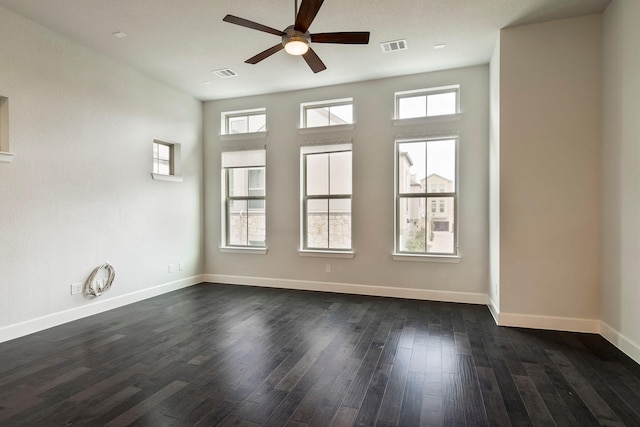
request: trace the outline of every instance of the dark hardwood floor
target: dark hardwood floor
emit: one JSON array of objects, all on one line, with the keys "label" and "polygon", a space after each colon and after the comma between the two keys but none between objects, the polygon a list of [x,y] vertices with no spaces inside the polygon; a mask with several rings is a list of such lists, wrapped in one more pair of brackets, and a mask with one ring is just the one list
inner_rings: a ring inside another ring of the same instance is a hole
[{"label": "dark hardwood floor", "polygon": [[190,426],[194,425],[293,426],[428,426],[449,425],[490,426],[553,425],[562,426],[617,425],[640,426],[640,367],[597,335],[556,332],[497,327],[485,306],[210,284],[202,284],[0,344],[0,426]]}]

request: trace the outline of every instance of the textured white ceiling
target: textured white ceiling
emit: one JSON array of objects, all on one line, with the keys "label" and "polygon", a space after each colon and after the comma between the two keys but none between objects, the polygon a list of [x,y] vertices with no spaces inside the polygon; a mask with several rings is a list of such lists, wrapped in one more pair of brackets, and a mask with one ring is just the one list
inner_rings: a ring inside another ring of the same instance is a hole
[{"label": "textured white ceiling", "polygon": [[[371,31],[370,45],[348,45],[314,44],[314,48],[328,69],[315,75],[301,58],[289,56],[282,51],[255,65],[244,64],[244,60],[278,43],[279,37],[223,22],[222,18],[228,13],[283,30],[294,21],[294,0],[0,0],[0,6],[8,9],[203,100],[217,99],[276,92],[476,65],[488,62],[501,28],[511,26],[603,12],[611,0],[326,0],[310,28],[311,32]],[[383,54],[379,42],[407,38],[409,50]],[[236,78],[220,79],[211,73],[211,69],[230,68],[239,74]],[[115,38],[111,33],[121,31],[128,35],[124,38]],[[446,43],[446,49],[434,50],[433,44]]]}]

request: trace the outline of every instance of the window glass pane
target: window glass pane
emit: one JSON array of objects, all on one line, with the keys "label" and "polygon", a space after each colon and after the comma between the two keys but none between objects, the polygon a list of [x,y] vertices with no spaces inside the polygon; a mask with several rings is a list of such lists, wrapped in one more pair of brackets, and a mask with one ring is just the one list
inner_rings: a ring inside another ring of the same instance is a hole
[{"label": "window glass pane", "polygon": [[445,192],[455,192],[456,142],[455,140],[435,140],[427,142],[427,156],[426,175],[427,185],[443,186]]},{"label": "window glass pane", "polygon": [[409,198],[401,197],[399,201],[399,210],[398,214],[399,222],[398,226],[399,246],[400,251],[409,252],[426,253],[425,210],[425,198]]},{"label": "window glass pane", "polygon": [[243,197],[248,196],[248,168],[232,168],[228,169],[229,173],[229,196],[234,197]]},{"label": "window glass pane", "polygon": [[170,170],[170,162],[168,161],[162,160],[158,160],[157,163],[157,171],[156,173],[164,175],[170,175],[171,171]]},{"label": "window glass pane", "polygon": [[265,196],[265,173],[264,168],[257,168],[255,169],[250,169],[248,172],[248,180],[249,196]]},{"label": "window glass pane", "polygon": [[306,195],[325,195],[329,194],[329,153],[321,153],[319,154],[312,154],[306,155]]},{"label": "window glass pane", "polygon": [[244,200],[233,200],[228,202],[228,213],[227,222],[229,230],[228,243],[231,245],[247,245],[248,220],[247,209],[247,202]]},{"label": "window glass pane", "polygon": [[434,116],[452,114],[456,114],[456,92],[447,92],[449,93],[444,93],[429,95],[427,97],[427,108],[428,116]]},{"label": "window glass pane", "polygon": [[[454,254],[454,197],[449,197],[444,199],[444,206],[445,214],[437,212],[429,212],[427,216],[426,226],[427,238],[427,253],[450,254]],[[429,203],[435,202],[435,199],[429,199]]]},{"label": "window glass pane", "polygon": [[400,194],[425,192],[426,150],[426,142],[422,141],[418,142],[402,143],[398,144],[398,181]]},{"label": "window glass pane", "polygon": [[329,201],[329,247],[335,249],[351,249],[351,199],[333,199]]},{"label": "window glass pane", "polygon": [[237,117],[228,117],[228,134],[242,133],[246,133],[248,127],[247,120],[247,116],[241,116]]},{"label": "window glass pane", "polygon": [[330,195],[338,195],[351,194],[352,190],[352,151],[347,152],[340,152],[330,153]]},{"label": "window glass pane", "polygon": [[306,122],[306,127],[311,127],[328,126],[330,122],[329,119],[329,107],[320,107],[318,108],[305,108]]},{"label": "window glass pane", "polygon": [[255,114],[257,115],[252,115],[248,117],[248,132],[261,132],[265,131],[266,127],[266,114]]},{"label": "window glass pane", "polygon": [[420,96],[404,97],[400,97],[398,100],[398,118],[403,119],[419,117],[425,117],[427,112],[426,105],[426,95],[418,95]]},{"label": "window glass pane", "polygon": [[[247,244],[250,246],[256,246],[265,247],[265,237],[266,233],[265,216],[264,210],[250,210],[247,215],[248,231],[248,240]],[[264,205],[264,201],[251,201],[248,203],[255,202],[260,202]]]},{"label": "window glass pane", "polygon": [[353,104],[347,104],[343,105],[330,106],[329,125],[353,124]]},{"label": "window glass pane", "polygon": [[162,144],[158,144],[158,158],[164,160],[169,160],[170,158],[170,146]]},{"label": "window glass pane", "polygon": [[328,248],[328,233],[329,229],[328,206],[328,200],[326,199],[307,200],[307,212],[306,216],[307,226],[307,247],[312,248]]}]

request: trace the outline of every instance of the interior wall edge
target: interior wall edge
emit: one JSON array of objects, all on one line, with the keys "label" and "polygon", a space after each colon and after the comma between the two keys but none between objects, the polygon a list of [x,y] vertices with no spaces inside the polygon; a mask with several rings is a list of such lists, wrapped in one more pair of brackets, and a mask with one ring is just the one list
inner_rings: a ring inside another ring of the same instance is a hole
[{"label": "interior wall edge", "polygon": [[600,334],[608,341],[640,365],[640,344],[633,341],[603,321],[602,320]]},{"label": "interior wall edge", "polygon": [[207,282],[238,285],[313,291],[328,292],[360,295],[399,298],[473,304],[487,305],[487,295],[482,293],[472,293],[451,291],[431,290],[382,286],[330,282],[280,279],[216,274],[204,274],[203,279]]},{"label": "interior wall edge", "polygon": [[133,292],[108,299],[99,298],[86,305],[62,311],[0,328],[0,343],[45,330],[66,323],[84,318],[157,296],[180,289],[202,283],[203,280],[201,274],[190,277],[166,283],[156,286]]}]

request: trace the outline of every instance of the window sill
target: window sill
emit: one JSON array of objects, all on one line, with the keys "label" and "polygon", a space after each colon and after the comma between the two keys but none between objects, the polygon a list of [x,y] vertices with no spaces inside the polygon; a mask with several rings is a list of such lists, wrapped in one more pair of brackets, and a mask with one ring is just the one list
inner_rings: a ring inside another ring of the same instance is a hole
[{"label": "window sill", "polygon": [[299,256],[308,257],[336,258],[352,259],[355,255],[355,253],[351,251],[332,251],[310,250],[299,250],[298,252]]},{"label": "window sill", "polygon": [[443,263],[460,263],[461,257],[458,255],[427,255],[407,254],[403,254],[394,253],[392,256],[394,261],[413,262]]},{"label": "window sill", "polygon": [[248,133],[228,134],[222,134],[219,136],[221,141],[234,141],[241,140],[260,139],[265,139],[268,133],[269,132],[265,131],[263,132],[252,132]]},{"label": "window sill", "polygon": [[220,247],[220,252],[225,253],[242,254],[259,255],[263,255],[267,254],[267,248],[239,247],[228,247]]},{"label": "window sill", "polygon": [[154,180],[162,181],[175,182],[183,182],[183,176],[167,175],[152,173],[151,175]]},{"label": "window sill", "polygon": [[298,130],[299,134],[327,133],[328,132],[351,131],[355,129],[355,124],[344,124],[342,125],[325,126],[306,128],[299,128]]},{"label": "window sill", "polygon": [[449,122],[459,121],[462,117],[462,113],[458,113],[456,114],[435,116],[404,119],[393,119],[392,121],[394,126],[405,126],[416,125],[431,124]]},{"label": "window sill", "polygon": [[0,152],[0,163],[10,163],[14,160],[16,156],[14,153],[6,152]]}]

